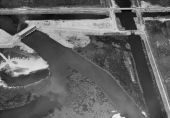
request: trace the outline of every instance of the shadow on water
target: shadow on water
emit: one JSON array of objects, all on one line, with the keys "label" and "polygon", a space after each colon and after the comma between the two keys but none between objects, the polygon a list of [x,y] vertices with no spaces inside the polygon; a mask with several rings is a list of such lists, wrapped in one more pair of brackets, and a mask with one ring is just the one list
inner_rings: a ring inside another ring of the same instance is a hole
[{"label": "shadow on water", "polygon": [[151,66],[147,64],[147,61],[150,61],[146,59],[147,57],[144,52],[144,48],[142,44],[143,43],[140,37],[141,36],[133,35],[132,35],[128,37],[128,43],[130,44],[132,53],[135,61],[138,74],[141,86],[143,90],[144,97],[150,114],[150,118],[167,118],[167,115],[163,107],[161,98],[158,98],[160,93],[157,92],[158,88],[154,86],[154,84],[155,78],[150,74],[154,73],[150,71],[148,66]]}]

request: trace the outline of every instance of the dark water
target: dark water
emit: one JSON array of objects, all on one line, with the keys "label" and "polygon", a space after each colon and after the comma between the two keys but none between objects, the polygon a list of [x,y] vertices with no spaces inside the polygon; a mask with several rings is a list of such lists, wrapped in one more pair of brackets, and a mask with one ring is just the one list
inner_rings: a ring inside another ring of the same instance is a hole
[{"label": "dark water", "polygon": [[30,14],[32,15],[20,15],[20,18],[27,16],[25,17],[29,20],[78,20],[82,19],[80,20],[85,19],[101,19],[108,18],[108,16],[106,15],[89,14],[56,14],[58,15],[54,14],[43,14],[39,15],[35,14]]},{"label": "dark water", "polygon": [[165,17],[166,15],[166,17],[170,16],[170,12],[151,12],[153,13],[147,12],[145,12],[141,15],[144,17]]},{"label": "dark water", "polygon": [[98,13],[94,14],[96,13],[91,14],[87,13],[81,14],[83,13],[69,14],[65,13],[63,14],[28,14],[12,15],[0,15],[0,17],[3,17],[13,19],[11,20],[15,23],[18,23],[20,17],[21,18],[25,17],[29,20],[50,20],[48,19],[57,20],[64,20],[79,19],[103,19],[108,17],[107,14],[103,13],[104,14],[96,14]]},{"label": "dark water", "polygon": [[129,0],[115,0],[115,3],[121,8],[130,8],[131,6],[131,1]]},{"label": "dark water", "polygon": [[[16,34],[15,33],[20,31],[28,26],[26,23],[23,22],[26,20],[74,20],[91,19],[104,19],[109,17],[109,12],[107,15],[107,13],[105,14],[99,14],[101,15],[97,14],[56,14],[58,15],[54,14],[33,14],[29,15],[31,14],[15,15],[0,15],[0,26],[4,28],[4,30],[12,35]],[[17,32],[17,29],[20,23],[20,28]],[[6,25],[10,25],[12,27],[5,27]],[[6,20],[8,21],[10,22],[6,22]],[[5,24],[8,23],[10,24]]]},{"label": "dark water", "polygon": [[134,22],[133,18],[136,17],[136,14],[134,13],[130,10],[122,10],[122,13],[118,13],[114,14],[117,15],[115,16],[119,18],[122,26],[123,27],[127,30],[137,30],[136,26]]},{"label": "dark water", "polygon": [[[158,96],[160,96],[160,93],[157,92],[155,86],[154,88],[153,80],[155,80],[155,78],[152,78],[151,73],[153,73],[149,71],[149,66],[151,65],[147,65],[147,61],[150,61],[145,58],[146,55],[144,53],[145,47],[142,46],[142,42],[140,36],[134,35],[132,35],[128,37],[128,43],[130,44],[133,57],[134,57],[135,62],[138,74],[141,86],[143,90],[144,97],[150,114],[150,118],[167,118],[164,109],[162,104],[161,106],[162,100],[160,99],[159,101]],[[126,29],[130,29],[134,28],[135,23],[134,22],[133,17],[136,15],[130,11],[123,11],[124,15],[120,14],[121,17],[118,18],[120,18],[121,22],[125,28]],[[163,108],[163,112],[162,110]]]},{"label": "dark water", "polygon": [[154,87],[153,80],[155,81],[155,78],[150,74],[154,72],[150,72],[149,69],[147,62],[148,61],[150,60],[146,60],[144,50],[145,47],[142,46],[142,42],[143,43],[140,37],[141,36],[134,35],[132,35],[128,37],[128,43],[130,44],[132,52],[135,62],[139,78],[141,86],[143,90],[144,97],[146,101],[146,104],[148,108],[150,114],[150,118],[167,118],[166,112],[165,112],[163,107],[161,103],[162,103],[162,100],[157,97],[160,96],[160,93],[156,92],[157,88]]},{"label": "dark water", "polygon": [[[31,14],[15,15],[0,15],[0,26],[4,27],[5,28],[4,30],[12,35],[16,34],[15,33],[15,32],[19,32],[24,29],[28,26],[26,23],[23,22],[26,20],[75,20],[92,19],[104,19],[109,17],[109,11],[107,15],[107,13],[103,14],[74,14],[33,14],[29,15]],[[9,27],[5,27],[5,26],[7,22],[4,22],[7,20],[11,22],[9,22],[11,26],[10,29]]]}]

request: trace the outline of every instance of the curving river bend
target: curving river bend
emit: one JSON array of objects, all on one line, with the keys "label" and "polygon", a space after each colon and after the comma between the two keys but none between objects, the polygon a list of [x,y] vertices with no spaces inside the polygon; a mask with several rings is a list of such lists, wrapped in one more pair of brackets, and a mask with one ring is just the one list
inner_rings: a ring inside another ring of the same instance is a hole
[{"label": "curving river bend", "polygon": [[[61,101],[58,102],[62,103],[63,101],[62,100],[65,95],[67,95],[67,91],[65,88],[66,84],[66,80],[65,78],[70,74],[67,70],[67,65],[71,66],[73,68],[78,71],[82,74],[89,78],[97,84],[106,94],[110,99],[115,106],[117,110],[121,113],[121,115],[126,117],[127,118],[142,118],[144,117],[139,109],[132,101],[129,97],[123,90],[119,84],[115,81],[113,77],[103,70],[97,66],[83,58],[70,49],[64,47],[58,43],[51,39],[46,35],[45,34],[38,31],[34,32],[34,33],[23,40],[21,41],[24,43],[35,50],[43,59],[47,60],[50,67],[51,72],[51,76],[50,77],[52,83],[54,83],[51,88],[56,90],[56,93],[59,93],[59,97]],[[56,107],[57,101],[52,101],[52,102],[46,97],[40,97],[35,101],[25,106],[13,109],[1,111],[0,113],[1,118],[9,118],[14,115],[14,118],[36,118],[41,117],[41,114],[49,109]],[[44,106],[46,107],[41,107]]]}]

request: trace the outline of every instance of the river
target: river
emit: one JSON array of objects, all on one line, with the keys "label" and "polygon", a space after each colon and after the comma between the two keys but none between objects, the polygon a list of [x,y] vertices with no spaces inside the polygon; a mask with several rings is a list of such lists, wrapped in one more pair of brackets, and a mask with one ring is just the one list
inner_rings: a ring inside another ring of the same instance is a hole
[{"label": "river", "polygon": [[[67,65],[71,66],[84,75],[89,78],[101,87],[101,88],[111,100],[116,107],[116,108],[121,114],[127,118],[141,118],[143,117],[140,110],[139,109],[132,101],[129,97],[123,90],[121,87],[109,74],[90,62],[80,56],[71,50],[67,48],[66,48],[52,40],[46,35],[40,32],[36,31],[31,35],[24,39],[23,42],[32,48],[44,59],[48,61],[50,68],[52,74],[51,75],[50,79],[54,82],[53,87],[55,87],[56,93],[61,93],[61,95],[63,95],[67,94],[67,93],[64,87],[65,87],[66,83],[65,77],[69,75],[69,71],[66,71]],[[50,104],[48,99],[43,98],[42,97],[40,102],[39,100],[34,104],[26,105],[22,107],[13,109],[14,110],[9,110],[1,111],[1,118],[10,118],[12,113],[20,111],[20,116],[19,114],[13,115],[17,118],[21,118],[22,114],[26,113],[27,114],[31,116],[27,118],[34,118],[34,115],[38,113],[39,112],[43,112],[39,109],[37,110],[37,107],[41,106],[42,102],[42,99],[44,100],[43,103],[47,108],[52,109],[55,106],[51,106],[47,105]],[[28,111],[31,107],[34,111],[38,112],[34,114],[31,114],[33,113]]]},{"label": "river", "polygon": [[[40,32],[36,31],[29,36],[25,38],[22,42],[34,49],[42,58],[48,61],[50,67],[51,75],[49,79],[53,82],[52,87],[55,91],[55,92],[60,94],[62,96],[56,96],[56,98],[60,97],[62,98],[67,94],[67,90],[65,89],[66,83],[65,77],[71,74],[67,70],[67,65],[72,67],[96,83],[106,94],[120,113],[127,118],[142,118],[141,111],[135,105],[119,84],[116,82],[112,76],[97,66],[83,58],[70,49],[64,47],[58,43],[51,39],[46,35]],[[149,71],[149,65],[147,65],[147,60],[145,56],[141,40],[139,36],[131,35],[127,41],[131,47],[132,53],[134,57],[140,81],[144,94],[146,102],[151,118],[166,118],[166,114],[160,100],[158,98],[159,94],[156,90],[153,83],[154,79],[151,75],[153,73]],[[10,117],[17,118],[40,118],[44,115],[46,111],[50,110],[56,107],[59,109],[61,108],[60,104],[64,101],[51,101],[47,96],[41,96],[31,103],[24,106],[18,108],[0,111],[0,117],[3,118],[12,118]],[[11,28],[7,27],[1,23],[1,27],[5,27],[11,34],[15,32],[15,25]],[[119,20],[124,20],[123,17]],[[127,23],[129,21],[125,18]],[[130,23],[128,26],[130,30]],[[128,18],[131,20],[134,18]],[[123,16],[126,17],[128,16]]]}]

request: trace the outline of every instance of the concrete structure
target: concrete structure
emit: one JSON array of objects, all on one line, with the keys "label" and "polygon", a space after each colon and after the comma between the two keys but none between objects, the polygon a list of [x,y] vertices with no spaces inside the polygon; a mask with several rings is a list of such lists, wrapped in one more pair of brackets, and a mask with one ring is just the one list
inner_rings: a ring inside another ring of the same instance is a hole
[{"label": "concrete structure", "polygon": [[[1,34],[2,38],[1,36],[0,40],[1,44],[0,42],[0,48],[11,48],[19,44],[22,38],[23,38],[28,35],[34,31],[35,31],[36,27],[35,25],[32,25],[30,26],[18,33],[13,36],[12,36],[6,32],[1,30]],[[5,36],[5,38],[2,37]],[[7,40],[9,41],[6,41]]]}]

